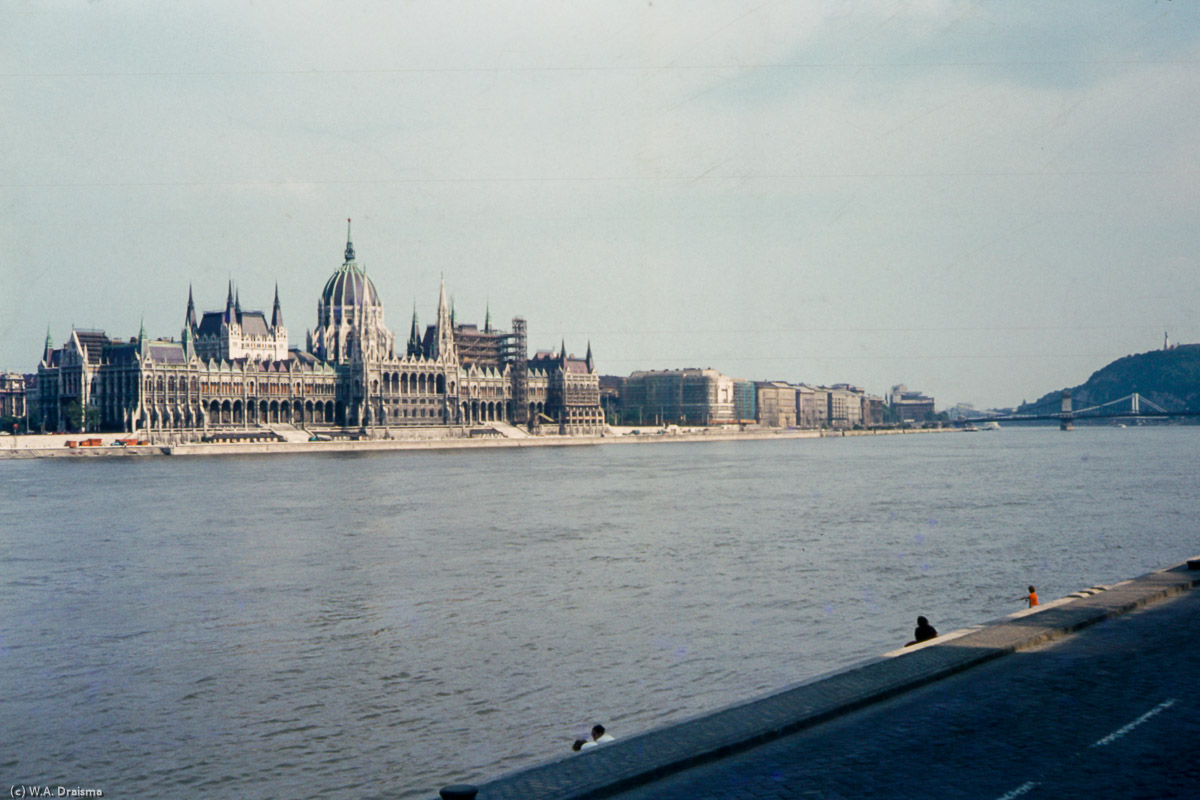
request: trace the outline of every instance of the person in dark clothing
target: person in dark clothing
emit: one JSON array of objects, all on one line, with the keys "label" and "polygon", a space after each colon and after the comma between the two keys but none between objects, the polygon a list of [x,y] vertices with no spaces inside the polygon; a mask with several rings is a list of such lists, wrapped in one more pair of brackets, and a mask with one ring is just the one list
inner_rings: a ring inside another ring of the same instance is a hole
[{"label": "person in dark clothing", "polygon": [[907,643],[905,646],[911,646],[934,638],[938,635],[936,629],[928,622],[927,618],[920,615],[917,619],[917,626],[914,632],[914,640]]}]

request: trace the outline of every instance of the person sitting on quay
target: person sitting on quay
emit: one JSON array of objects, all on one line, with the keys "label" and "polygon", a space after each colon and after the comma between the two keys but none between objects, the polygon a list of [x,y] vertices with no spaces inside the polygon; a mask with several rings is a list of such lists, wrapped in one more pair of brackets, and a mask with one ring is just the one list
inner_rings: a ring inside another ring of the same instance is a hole
[{"label": "person sitting on quay", "polygon": [[615,741],[615,737],[607,733],[603,725],[597,724],[593,726],[591,733],[593,740],[576,739],[571,748],[575,751],[579,751],[593,747],[601,744]]},{"label": "person sitting on quay", "polygon": [[927,618],[920,615],[917,619],[917,626],[914,632],[914,640],[906,643],[906,647],[933,639],[938,635],[936,629],[928,622]]},{"label": "person sitting on quay", "polygon": [[1028,588],[1028,594],[1019,598],[1028,602],[1028,607],[1031,608],[1038,605],[1038,598],[1035,587],[1031,585]]},{"label": "person sitting on quay", "polygon": [[592,736],[595,744],[601,744],[615,741],[616,738],[605,732],[604,726],[600,724],[595,724],[592,729]]}]

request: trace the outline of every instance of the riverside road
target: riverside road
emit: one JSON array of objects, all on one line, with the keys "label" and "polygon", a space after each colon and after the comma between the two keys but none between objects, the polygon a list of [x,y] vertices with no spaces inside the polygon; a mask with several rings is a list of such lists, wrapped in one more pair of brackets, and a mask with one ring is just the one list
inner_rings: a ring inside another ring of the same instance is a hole
[{"label": "riverside road", "polygon": [[817,798],[1197,798],[1200,793],[1200,590],[1104,621],[1058,642],[999,659],[841,718],[613,796],[623,800]]}]

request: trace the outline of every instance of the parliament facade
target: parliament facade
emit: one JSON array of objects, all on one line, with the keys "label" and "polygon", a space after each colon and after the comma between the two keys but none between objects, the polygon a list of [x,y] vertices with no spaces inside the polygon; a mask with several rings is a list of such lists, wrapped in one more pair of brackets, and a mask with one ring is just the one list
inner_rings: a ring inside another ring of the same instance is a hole
[{"label": "parliament facade", "polygon": [[399,344],[384,322],[384,307],[373,283],[358,263],[348,234],[344,262],[328,279],[318,301],[317,326],[307,333],[305,349],[290,348],[276,288],[273,312],[244,311],[230,283],[224,309],[197,314],[190,288],[181,339],[149,339],[145,331],[125,342],[98,331],[73,330],[64,347],[55,348],[49,334],[38,370],[37,389],[30,409],[45,430],[76,428],[119,430],[184,440],[226,438],[279,425],[374,437],[404,434],[402,430],[444,428],[449,436],[489,423],[508,423],[544,433],[598,435],[605,425],[599,397],[599,380],[589,344],[585,358],[568,355],[565,347],[528,356],[525,320],[516,316],[508,333],[493,329],[489,313],[483,326],[456,324],[442,284],[436,321],[421,331],[415,311],[407,343]]}]

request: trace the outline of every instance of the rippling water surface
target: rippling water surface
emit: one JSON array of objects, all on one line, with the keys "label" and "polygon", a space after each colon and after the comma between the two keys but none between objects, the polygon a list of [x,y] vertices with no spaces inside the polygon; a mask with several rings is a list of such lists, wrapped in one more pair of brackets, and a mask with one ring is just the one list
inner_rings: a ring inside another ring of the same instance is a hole
[{"label": "rippling water surface", "polygon": [[484,778],[569,753],[570,742],[599,720],[619,737],[782,687],[880,653],[906,641],[919,613],[944,632],[1016,611],[1027,583],[1045,599],[1174,564],[1200,551],[1200,427],[1008,430],[973,434],[333,456],[0,461],[0,782],[101,788],[107,796],[431,797],[442,784]]}]

